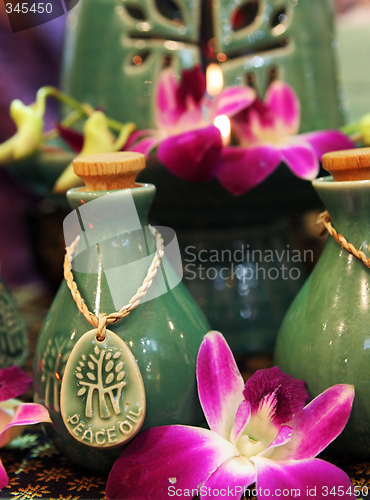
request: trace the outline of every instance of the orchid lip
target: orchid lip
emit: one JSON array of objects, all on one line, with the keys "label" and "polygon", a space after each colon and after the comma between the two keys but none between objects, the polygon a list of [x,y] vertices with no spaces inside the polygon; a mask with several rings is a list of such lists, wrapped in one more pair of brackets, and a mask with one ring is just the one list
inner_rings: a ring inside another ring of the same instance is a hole
[{"label": "orchid lip", "polygon": [[260,441],[254,438],[247,435],[241,435],[238,439],[236,446],[240,453],[244,458],[249,459],[257,455],[266,449],[265,445]]}]

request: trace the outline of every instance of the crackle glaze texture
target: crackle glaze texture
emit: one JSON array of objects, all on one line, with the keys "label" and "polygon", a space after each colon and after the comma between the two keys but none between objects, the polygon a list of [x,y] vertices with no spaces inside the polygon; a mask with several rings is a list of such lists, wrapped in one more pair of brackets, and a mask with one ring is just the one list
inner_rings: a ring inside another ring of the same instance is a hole
[{"label": "crackle glaze texture", "polygon": [[[351,417],[344,431],[328,449],[334,453],[364,459],[370,459],[370,331],[369,327],[370,309],[370,270],[359,260],[340,246],[330,235],[323,252],[314,270],[291,306],[280,329],[275,350],[275,362],[284,371],[307,382],[310,394],[313,398],[333,384],[349,383],[355,385],[355,398]],[[357,248],[362,249],[366,255],[370,255],[370,181],[334,182],[330,176],[313,181],[313,185],[322,199],[331,217],[331,222],[335,229]]]},{"label": "crackle glaze texture", "polygon": [[[143,303],[115,325],[110,325],[108,329],[115,333],[128,345],[137,362],[143,378],[146,396],[146,414],[142,430],[154,426],[173,424],[199,425],[203,421],[196,390],[195,368],[197,353],[203,337],[209,329],[209,325],[193,299],[180,281],[176,287],[153,300]],[[34,365],[34,385],[35,401],[46,405],[50,412],[53,423],[46,427],[47,434],[61,451],[78,465],[93,470],[108,471],[123,447],[107,449],[94,448],[78,441],[67,431],[60,412],[60,390],[66,363],[76,342],[92,327],[78,309],[64,280],[51,307],[39,337]],[[90,311],[97,315],[102,312],[109,313],[116,311],[111,292],[112,281],[109,285],[102,265],[97,272],[94,260],[96,253],[96,244],[83,251],[85,272],[73,272],[75,282]],[[139,244],[137,233],[142,231],[128,231],[122,226],[122,234],[110,240],[110,249],[100,244],[101,257],[105,251],[121,252],[120,263],[126,265],[128,261],[142,281],[148,269],[148,255],[155,253],[155,239],[147,236],[147,249]],[[147,217],[155,192],[155,186],[146,184],[130,190],[89,192],[81,190],[70,190],[67,195],[72,208],[76,209],[90,201],[112,193],[120,193],[121,198],[132,195],[143,231],[147,224]],[[115,286],[125,287],[125,283],[115,280]],[[100,431],[99,440],[103,441],[105,434]],[[111,227],[107,223],[108,239]],[[131,260],[136,251],[136,259]],[[129,246],[128,253],[123,250]],[[117,197],[108,198],[117,201]]]}]

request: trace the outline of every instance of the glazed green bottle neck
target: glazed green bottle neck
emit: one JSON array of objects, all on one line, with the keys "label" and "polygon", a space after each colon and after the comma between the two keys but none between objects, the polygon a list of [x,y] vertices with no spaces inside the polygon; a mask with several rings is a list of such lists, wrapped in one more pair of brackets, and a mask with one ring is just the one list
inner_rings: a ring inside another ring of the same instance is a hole
[{"label": "glazed green bottle neck", "polygon": [[84,273],[98,273],[100,268],[109,269],[133,262],[152,253],[155,249],[155,243],[148,228],[148,213],[155,194],[155,187],[151,185],[144,185],[134,189],[111,191],[86,192],[77,189],[71,190],[67,193],[68,201],[75,212],[70,214],[70,225],[75,224],[76,230],[70,239],[75,238],[75,234],[81,233],[80,241],[73,265],[73,270]]},{"label": "glazed green bottle neck", "polygon": [[78,209],[90,202],[98,199],[102,197],[110,196],[110,198],[106,198],[107,206],[112,213],[119,214],[123,206],[127,205],[130,201],[131,198],[135,205],[138,217],[142,226],[146,226],[148,223],[148,214],[154,198],[156,190],[155,186],[151,184],[139,184],[137,188],[112,191],[85,191],[81,188],[72,189],[67,192],[67,199],[72,209]]},{"label": "glazed green bottle neck", "polygon": [[331,222],[336,231],[341,234],[350,242],[358,248],[362,246],[368,247],[367,241],[370,240],[370,181],[335,182],[331,180],[326,180],[332,178],[325,178],[324,182],[314,181],[313,185],[317,191],[330,215]]}]

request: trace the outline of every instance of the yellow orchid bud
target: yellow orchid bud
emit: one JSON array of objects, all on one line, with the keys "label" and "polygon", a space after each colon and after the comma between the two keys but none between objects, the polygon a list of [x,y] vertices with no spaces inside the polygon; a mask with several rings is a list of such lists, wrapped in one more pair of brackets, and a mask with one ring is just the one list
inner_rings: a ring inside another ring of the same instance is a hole
[{"label": "yellow orchid bud", "polygon": [[28,156],[37,150],[42,138],[43,126],[43,115],[37,110],[35,104],[27,106],[17,99],[12,101],[10,108],[10,115],[17,127],[17,131],[15,135],[0,145],[0,164],[5,164]]},{"label": "yellow orchid bud", "polygon": [[[86,121],[84,125],[84,140],[83,147],[79,156],[83,156],[104,153],[119,151],[127,141],[128,137],[135,129],[135,125],[132,123],[124,124],[117,139],[109,128],[108,120],[105,114],[100,111],[95,111]],[[54,192],[61,194],[65,193],[69,188],[81,186],[83,183],[80,177],[75,174],[73,169],[73,165],[71,162],[58,179],[54,187]]]},{"label": "yellow orchid bud", "polygon": [[370,113],[366,113],[361,119],[360,122],[360,132],[362,136],[363,145],[366,146],[370,146]]},{"label": "yellow orchid bud", "polygon": [[114,147],[115,137],[109,129],[106,115],[100,111],[95,111],[86,121],[84,127],[84,144],[81,152],[81,156],[108,152],[112,152],[116,149]]}]

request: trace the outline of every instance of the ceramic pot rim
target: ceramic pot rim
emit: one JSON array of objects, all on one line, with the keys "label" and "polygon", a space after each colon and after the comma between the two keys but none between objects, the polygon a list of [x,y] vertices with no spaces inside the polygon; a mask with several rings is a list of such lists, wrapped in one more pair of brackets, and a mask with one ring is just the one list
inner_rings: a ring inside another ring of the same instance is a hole
[{"label": "ceramic pot rim", "polygon": [[336,189],[340,190],[345,189],[359,189],[370,188],[370,180],[346,181],[334,181],[333,176],[329,175],[328,176],[317,178],[312,181],[312,184],[315,189]]},{"label": "ceramic pot rim", "polygon": [[73,188],[67,191],[66,195],[68,199],[75,199],[80,197],[93,199],[112,193],[116,193],[120,190],[123,194],[126,191],[131,191],[134,198],[137,194],[139,196],[145,193],[156,191],[156,189],[154,185],[150,183],[136,183],[136,187],[132,188],[113,190],[108,190],[96,191],[84,190],[85,186]]}]

